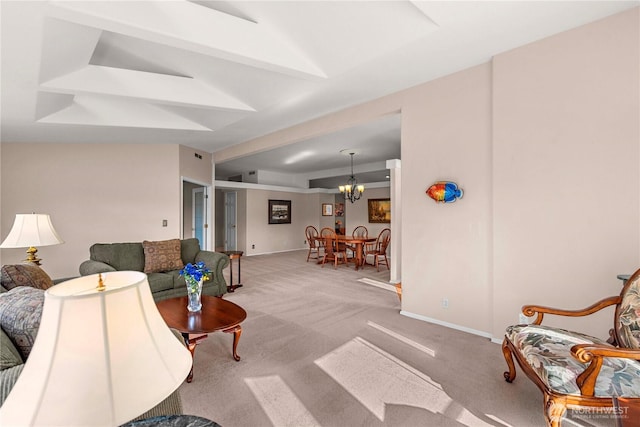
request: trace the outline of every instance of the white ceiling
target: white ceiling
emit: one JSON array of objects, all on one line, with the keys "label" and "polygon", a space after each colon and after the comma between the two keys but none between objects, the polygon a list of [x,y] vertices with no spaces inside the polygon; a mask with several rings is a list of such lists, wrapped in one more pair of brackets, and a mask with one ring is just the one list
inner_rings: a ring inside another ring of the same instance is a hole
[{"label": "white ceiling", "polygon": [[[139,143],[174,143],[212,152],[357,104],[490,60],[495,54],[639,5],[640,1],[504,1],[496,2],[474,1],[189,1],[0,1],[1,32],[1,140],[6,142]],[[358,148],[357,164],[366,172],[387,159],[400,157],[400,117],[387,118],[284,148],[215,166],[221,177],[257,169],[325,176],[320,170],[349,166],[349,157],[338,154],[341,148]]]}]

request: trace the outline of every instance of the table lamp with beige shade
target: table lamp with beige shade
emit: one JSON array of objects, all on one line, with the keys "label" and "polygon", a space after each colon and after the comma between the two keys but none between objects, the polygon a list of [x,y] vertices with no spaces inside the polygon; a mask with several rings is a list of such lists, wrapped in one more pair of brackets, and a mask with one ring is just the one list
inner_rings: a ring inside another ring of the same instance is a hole
[{"label": "table lamp with beige shade", "polygon": [[27,257],[24,261],[40,266],[41,259],[36,256],[37,252],[36,246],[42,247],[64,243],[53,226],[49,214],[16,214],[15,220],[11,230],[0,246],[0,248],[27,248]]},{"label": "table lamp with beige shade", "polygon": [[165,399],[183,383],[193,363],[189,351],[167,326],[158,312],[149,287],[146,274],[132,271],[119,271],[81,277],[64,282],[46,290],[40,326],[36,340],[19,378],[0,410],[0,424],[5,425],[36,426],[40,425],[81,426],[118,426],[144,413]]}]

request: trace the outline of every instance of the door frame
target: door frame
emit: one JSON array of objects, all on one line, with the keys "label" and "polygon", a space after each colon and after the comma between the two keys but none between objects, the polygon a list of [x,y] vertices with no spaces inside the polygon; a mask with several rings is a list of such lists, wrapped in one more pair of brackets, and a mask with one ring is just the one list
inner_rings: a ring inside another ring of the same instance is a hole
[{"label": "door frame", "polygon": [[[198,186],[191,189],[191,214],[192,232],[191,237],[196,237],[196,229],[195,225],[196,221],[196,193],[202,193],[202,198],[203,208],[205,212],[205,216],[203,220],[205,224],[208,224],[206,216],[208,212],[208,209],[206,209],[206,203],[208,199],[207,188],[204,186]],[[208,226],[203,228],[203,239],[205,242],[205,246],[207,246],[208,238],[206,231]]]},{"label": "door frame", "polygon": [[235,238],[235,247],[231,250],[236,250],[238,245],[238,241],[237,212],[237,191],[233,190],[229,191],[223,191],[224,215],[224,250],[230,250],[228,246],[228,235],[229,231],[228,224],[228,217],[227,219],[228,211],[227,205],[228,199],[228,194],[233,192],[234,196],[234,207],[233,211],[235,215],[234,222],[235,226],[234,230]]},{"label": "door frame", "polygon": [[180,197],[181,201],[180,212],[180,232],[181,240],[192,236],[185,237],[184,232],[184,207],[185,202],[184,191],[184,183],[186,182],[204,187],[206,189],[207,199],[205,202],[207,209],[206,222],[207,226],[205,230],[206,239],[206,243],[205,247],[201,247],[202,250],[213,250],[214,234],[214,228],[212,224],[214,204],[214,195],[212,191],[212,185],[189,178],[181,176],[180,187]]}]

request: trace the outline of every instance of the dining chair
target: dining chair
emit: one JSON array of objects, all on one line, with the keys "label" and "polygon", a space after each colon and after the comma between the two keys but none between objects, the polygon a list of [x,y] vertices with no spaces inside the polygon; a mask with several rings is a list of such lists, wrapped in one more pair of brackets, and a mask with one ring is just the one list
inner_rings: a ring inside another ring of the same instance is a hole
[{"label": "dining chair", "polygon": [[319,236],[318,229],[311,225],[306,227],[305,232],[306,239],[309,245],[309,251],[307,257],[307,263],[311,257],[312,253],[315,253],[315,259],[320,259],[320,252],[323,248],[322,242],[318,240]]},{"label": "dining chair", "polygon": [[388,228],[384,228],[379,234],[374,245],[365,245],[364,263],[368,265],[367,261],[368,256],[373,256],[373,263],[369,265],[374,265],[378,272],[380,263],[382,262],[386,265],[388,270],[390,269],[386,253],[388,246],[390,242],[391,230]]},{"label": "dining chair", "polygon": [[348,265],[348,260],[345,243],[339,244],[335,231],[329,228],[324,228],[321,232],[321,236],[323,237],[325,242],[323,259],[322,260],[322,268],[327,261],[332,261],[334,264],[334,269],[336,269],[339,263],[344,263]]},{"label": "dining chair", "polygon": [[326,253],[326,247],[328,239],[328,238],[332,237],[335,233],[335,232],[332,228],[328,227],[325,227],[320,230],[320,237],[318,238],[318,242],[319,246],[321,246],[323,250],[323,253]]},{"label": "dining chair", "polygon": [[[352,233],[352,237],[368,238],[368,231],[366,227],[362,225],[358,225],[360,226],[355,227]],[[356,244],[347,244],[347,248],[352,254],[352,258],[356,258]],[[364,262],[364,245],[361,245],[362,255],[362,262]]]}]

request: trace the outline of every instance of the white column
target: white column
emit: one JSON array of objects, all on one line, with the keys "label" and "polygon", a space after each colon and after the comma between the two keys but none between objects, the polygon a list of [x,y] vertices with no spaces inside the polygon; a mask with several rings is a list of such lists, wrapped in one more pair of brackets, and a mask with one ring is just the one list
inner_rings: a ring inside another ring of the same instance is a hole
[{"label": "white column", "polygon": [[390,283],[401,283],[401,239],[402,235],[401,218],[401,160],[398,159],[386,160],[386,166],[390,171],[390,187],[391,209],[391,222],[390,226],[391,230],[390,256],[391,260],[390,271]]}]

